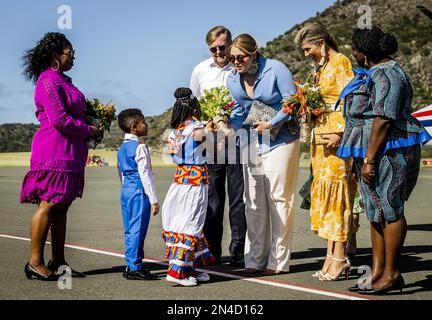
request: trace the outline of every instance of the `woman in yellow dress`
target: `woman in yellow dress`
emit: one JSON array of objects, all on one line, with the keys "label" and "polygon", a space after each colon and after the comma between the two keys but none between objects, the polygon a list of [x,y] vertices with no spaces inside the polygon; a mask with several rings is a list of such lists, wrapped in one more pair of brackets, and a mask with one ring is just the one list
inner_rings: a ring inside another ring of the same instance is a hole
[{"label": "woman in yellow dress", "polygon": [[311,187],[311,205],[310,209],[311,223],[311,228],[318,236],[327,240],[327,254],[322,269],[313,275],[323,281],[332,281],[338,279],[343,272],[348,279],[350,263],[346,255],[346,243],[352,232],[355,232],[353,220],[353,204],[356,188],[356,183],[352,176],[350,161],[339,158],[336,153],[345,127],[342,111],[340,106],[334,111],[334,107],[341,92],[354,76],[349,58],[339,52],[337,43],[324,26],[318,23],[310,23],[305,26],[297,33],[295,41],[302,49],[306,57],[310,57],[316,62],[315,77],[315,83],[319,88],[328,107],[315,121],[315,126],[312,132],[311,151],[311,160],[313,179]]}]

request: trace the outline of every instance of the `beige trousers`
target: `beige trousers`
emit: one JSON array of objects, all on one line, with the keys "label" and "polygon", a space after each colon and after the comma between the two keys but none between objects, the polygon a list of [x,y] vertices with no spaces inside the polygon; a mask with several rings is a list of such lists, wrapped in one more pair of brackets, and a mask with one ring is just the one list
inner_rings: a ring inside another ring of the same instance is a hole
[{"label": "beige trousers", "polygon": [[246,209],[247,233],[245,247],[245,267],[261,270],[268,269],[283,271],[289,271],[289,266],[292,243],[292,237],[295,211],[294,204],[294,199],[297,181],[300,155],[300,142],[297,140],[289,144],[281,146],[261,156],[257,156],[255,160],[244,166],[245,188],[244,198]]}]

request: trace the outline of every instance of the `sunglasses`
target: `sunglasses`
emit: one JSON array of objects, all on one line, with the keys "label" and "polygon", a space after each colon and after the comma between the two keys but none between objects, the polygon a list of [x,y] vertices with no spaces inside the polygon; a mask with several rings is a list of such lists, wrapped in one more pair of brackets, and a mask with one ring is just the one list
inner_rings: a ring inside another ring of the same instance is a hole
[{"label": "sunglasses", "polygon": [[224,52],[226,50],[226,46],[224,45],[220,46],[211,47],[209,48],[212,53],[216,53],[218,48],[220,52]]},{"label": "sunglasses", "polygon": [[228,57],[228,60],[232,63],[234,64],[237,59],[238,63],[243,63],[247,57],[250,57],[250,55],[242,55],[234,56],[232,55]]}]

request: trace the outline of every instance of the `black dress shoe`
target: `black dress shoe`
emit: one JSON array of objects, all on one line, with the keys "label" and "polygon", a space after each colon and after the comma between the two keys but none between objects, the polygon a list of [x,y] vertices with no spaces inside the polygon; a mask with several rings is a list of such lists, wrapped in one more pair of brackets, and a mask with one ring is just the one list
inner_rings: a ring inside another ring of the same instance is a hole
[{"label": "black dress shoe", "polygon": [[391,291],[396,291],[396,290],[400,291],[401,294],[404,286],[405,286],[405,282],[401,274],[397,279],[392,285],[387,288],[381,289],[372,289],[374,288],[367,290],[359,290],[358,293],[366,295],[383,295],[387,294]]},{"label": "black dress shoe", "polygon": [[242,267],[244,264],[244,255],[241,253],[235,253],[231,255],[229,264],[231,265],[229,266],[233,266]]},{"label": "black dress shoe", "polygon": [[[59,273],[58,272],[58,270],[61,265],[61,264],[56,263],[51,260],[50,259],[47,265],[48,269],[54,273],[55,274]],[[65,265],[71,269],[71,276],[74,278],[82,278],[86,277],[84,273],[77,271],[71,268],[69,265],[65,264]],[[59,276],[61,276],[60,274]]]},{"label": "black dress shoe", "polygon": [[157,279],[157,275],[151,273],[150,270],[146,269],[136,271],[130,270],[128,267],[124,273],[123,272],[123,277],[127,279],[128,280],[155,280]]},{"label": "black dress shoe", "polygon": [[56,281],[60,278],[59,277],[53,274],[47,276],[38,272],[37,270],[28,263],[27,262],[24,269],[27,279],[31,280],[33,276],[37,279],[44,281]]}]

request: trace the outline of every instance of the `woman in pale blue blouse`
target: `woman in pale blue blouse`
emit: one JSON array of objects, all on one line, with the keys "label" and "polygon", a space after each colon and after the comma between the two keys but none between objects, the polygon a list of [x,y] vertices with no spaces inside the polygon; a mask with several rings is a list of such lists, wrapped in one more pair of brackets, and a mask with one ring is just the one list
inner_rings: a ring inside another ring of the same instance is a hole
[{"label": "woman in pale blue blouse", "polygon": [[[257,273],[265,271],[266,274],[276,274],[289,271],[289,267],[294,217],[294,193],[296,186],[300,153],[300,145],[299,141],[300,129],[295,119],[281,111],[281,102],[295,93],[295,87],[291,73],[285,65],[277,60],[267,59],[258,53],[256,41],[249,35],[243,34],[236,38],[230,48],[230,59],[236,70],[228,77],[227,85],[235,102],[235,106],[230,119],[231,126],[236,130],[243,128],[252,133],[258,133],[258,143],[259,147],[256,153],[252,155],[245,167],[245,197],[247,228],[247,238],[245,252],[245,273]],[[270,122],[264,121],[255,123],[253,128],[242,125],[247,117],[254,100],[260,101],[279,112]],[[270,139],[268,132],[270,128],[282,125],[275,139]],[[257,135],[251,134],[250,146],[254,147],[257,141],[252,138]],[[248,148],[253,152],[254,148]]]}]

